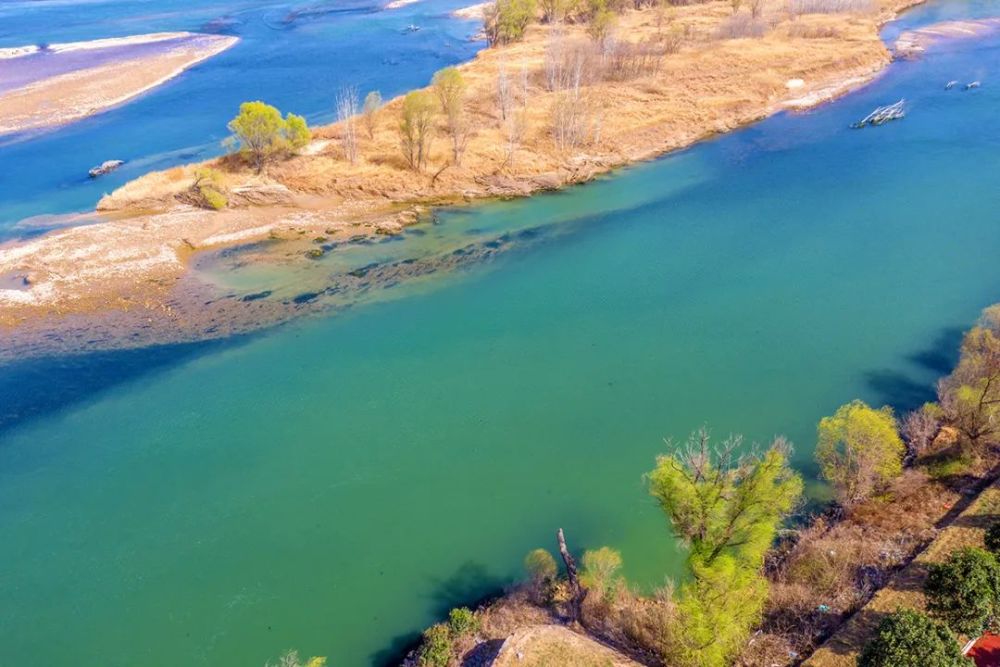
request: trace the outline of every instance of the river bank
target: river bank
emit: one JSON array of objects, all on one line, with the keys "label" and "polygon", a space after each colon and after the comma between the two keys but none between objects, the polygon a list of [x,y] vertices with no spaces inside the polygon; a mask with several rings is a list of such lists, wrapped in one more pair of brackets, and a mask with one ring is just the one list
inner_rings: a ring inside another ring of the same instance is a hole
[{"label": "river bank", "polygon": [[[484,51],[461,69],[469,84],[469,108],[477,125],[460,168],[449,166],[443,137],[438,139],[425,174],[405,169],[398,154],[395,126],[399,98],[385,105],[374,138],[361,142],[361,157],[355,166],[344,160],[337,143],[338,125],[320,128],[311,151],[273,167],[261,178],[237,169],[224,174],[233,207],[218,214],[189,207],[178,201],[190,189],[196,165],[146,175],[103,198],[98,209],[115,214],[110,221],[57,232],[0,249],[0,276],[20,278],[20,289],[0,289],[0,326],[10,333],[16,349],[34,348],[58,331],[60,341],[76,317],[83,335],[105,347],[211,337],[214,331],[234,332],[281,320],[301,310],[302,303],[253,303],[275,314],[265,319],[245,307],[244,295],[215,295],[211,314],[201,307],[210,288],[193,281],[187,266],[198,252],[262,240],[295,239],[320,234],[337,243],[360,235],[391,234],[420,219],[425,207],[491,198],[522,196],[586,181],[607,171],[684,147],[712,135],[738,128],[783,109],[812,107],[868,82],[892,60],[880,38],[877,29],[913,1],[885,0],[875,9],[858,13],[788,13],[784,3],[774,3],[765,10],[766,35],[731,39],[734,21],[729,3],[718,2],[672,8],[669,16],[652,10],[627,12],[619,18],[618,34],[665,42],[670,46],[656,70],[629,81],[598,81],[585,86],[597,130],[590,141],[570,149],[555,145],[549,129],[549,115],[560,94],[544,86],[546,54],[553,42],[553,26],[531,25],[524,42]],[[513,154],[507,156],[494,102],[497,74],[502,63],[514,79],[526,80],[526,127]],[[584,27],[579,25],[560,28],[566,45],[584,43]],[[91,333],[106,318],[114,323],[103,336]]]}]

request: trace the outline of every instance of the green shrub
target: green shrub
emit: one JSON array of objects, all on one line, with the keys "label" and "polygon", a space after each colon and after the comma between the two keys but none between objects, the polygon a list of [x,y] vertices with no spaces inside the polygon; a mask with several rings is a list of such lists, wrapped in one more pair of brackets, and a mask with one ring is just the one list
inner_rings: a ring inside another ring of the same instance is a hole
[{"label": "green shrub", "polygon": [[548,604],[552,599],[554,592],[554,586],[558,570],[555,559],[546,549],[538,548],[528,553],[524,560],[524,567],[529,577],[530,592],[534,600],[540,604]]},{"label": "green shrub", "polygon": [[992,554],[982,549],[967,547],[953,552],[945,563],[931,564],[924,588],[928,601],[928,609],[931,614],[945,622],[953,631],[970,636],[978,636],[996,615],[1000,598],[1000,566]]},{"label": "green shrub", "polygon": [[419,663],[420,667],[447,667],[450,661],[452,653],[451,631],[447,625],[439,623],[429,628],[424,632],[423,641],[420,652]]},{"label": "green shrub", "polygon": [[527,27],[535,18],[537,9],[535,0],[498,0],[495,4],[488,6],[484,13],[484,32],[490,45],[507,44],[521,39]]},{"label": "green shrub", "polygon": [[995,522],[987,529],[984,538],[986,549],[995,556],[1000,555],[1000,522]]},{"label": "green shrub", "polygon": [[480,626],[479,620],[472,611],[465,607],[453,609],[449,615],[449,627],[453,637],[461,637],[478,633]]},{"label": "green shrub", "polygon": [[971,667],[971,663],[962,656],[957,640],[949,629],[914,610],[899,610],[883,619],[871,640],[867,643],[857,661],[858,667]]},{"label": "green shrub", "polygon": [[221,174],[215,169],[206,167],[198,169],[195,173],[195,182],[193,188],[196,192],[201,206],[215,210],[220,210],[228,206],[228,200],[223,191]]},{"label": "green shrub", "polygon": [[901,473],[905,446],[898,433],[892,409],[887,406],[880,409],[874,409],[860,401],[856,400],[839,408],[833,416],[823,418],[818,425],[818,441],[815,454],[823,476],[833,485],[839,501],[845,505],[856,503],[867,498]]},{"label": "green shrub", "polygon": [[618,572],[622,565],[622,558],[619,552],[608,547],[603,547],[596,550],[589,550],[584,553],[582,558],[583,570],[581,574],[581,581],[585,587],[606,600],[612,596],[620,579]]}]

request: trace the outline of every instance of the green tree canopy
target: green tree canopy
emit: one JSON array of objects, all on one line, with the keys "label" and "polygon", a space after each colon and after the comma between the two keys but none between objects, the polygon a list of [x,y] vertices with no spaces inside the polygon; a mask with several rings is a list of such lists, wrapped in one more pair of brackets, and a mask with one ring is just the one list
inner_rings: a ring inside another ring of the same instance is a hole
[{"label": "green tree canopy", "polygon": [[242,103],[238,115],[226,126],[233,134],[233,140],[238,144],[240,153],[247,157],[259,174],[267,162],[278,154],[298,149],[306,145],[310,139],[310,133],[304,118],[291,113],[284,119],[277,108],[260,101]]},{"label": "green tree canopy", "polygon": [[978,636],[998,615],[1000,608],[1000,566],[993,554],[978,548],[967,547],[953,552],[946,562],[931,564],[924,588],[928,599],[928,611],[934,616],[942,620],[954,631],[972,637]]},{"label": "green tree canopy", "polygon": [[674,534],[689,547],[688,566],[693,578],[681,586],[678,606],[679,626],[671,637],[666,663],[704,667],[724,667],[733,655],[738,651],[760,617],[767,594],[767,583],[761,572],[763,560],[784,517],[795,507],[802,493],[802,479],[788,467],[789,445],[779,438],[764,452],[740,456],[741,438],[730,438],[714,449],[704,429],[691,437],[686,447],[657,459],[657,466],[649,475],[650,489],[668,517]]},{"label": "green tree canopy", "polygon": [[887,406],[877,410],[870,407],[861,401],[856,400],[839,408],[833,416],[823,418],[818,425],[818,442],[815,455],[823,475],[834,487],[839,500],[844,504],[850,504],[865,499],[876,489],[901,473],[905,446],[898,433],[896,424],[891,408]]},{"label": "green tree canopy", "polygon": [[887,616],[879,625],[873,638],[867,643],[857,661],[858,667],[972,667],[972,662],[962,656],[957,639],[948,628],[913,610],[904,609]]},{"label": "green tree canopy", "polygon": [[535,18],[537,10],[536,0],[497,0],[494,4],[487,7],[484,13],[484,32],[490,46],[518,41],[522,38],[527,27]]},{"label": "green tree canopy", "polygon": [[605,599],[609,599],[615,591],[618,584],[621,580],[619,574],[623,561],[619,552],[607,546],[594,550],[588,550],[583,554],[582,561],[583,569],[581,573],[581,583],[589,590]]},{"label": "green tree canopy", "polygon": [[962,433],[964,446],[974,446],[983,442],[995,442],[1000,431],[1000,337],[992,327],[997,326],[997,311],[989,308],[983,315],[984,326],[975,327],[967,333],[963,341],[959,363],[953,372],[939,384],[939,400],[947,418]]},{"label": "green tree canopy", "polygon": [[408,92],[403,101],[399,129],[402,151],[408,165],[415,170],[420,170],[425,165],[429,150],[429,144],[433,131],[433,122],[436,106],[435,99],[432,93],[426,90]]},{"label": "green tree canopy", "polygon": [[798,502],[803,488],[802,479],[788,467],[789,445],[779,438],[765,452],[739,456],[742,440],[738,437],[728,439],[717,449],[710,446],[708,432],[703,430],[692,436],[684,450],[659,457],[655,469],[649,475],[650,489],[669,518],[675,535],[690,547],[690,561],[709,567],[719,557],[726,556],[753,568],[759,567],[783,519]]}]

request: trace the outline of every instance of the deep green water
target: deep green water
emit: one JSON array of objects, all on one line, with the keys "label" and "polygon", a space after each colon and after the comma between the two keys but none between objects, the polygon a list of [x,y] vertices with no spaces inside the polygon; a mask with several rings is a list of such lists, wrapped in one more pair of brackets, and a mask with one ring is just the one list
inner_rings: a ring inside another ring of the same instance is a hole
[{"label": "deep green water", "polygon": [[[796,464],[810,477],[815,422],[852,397],[904,407],[923,401],[981,307],[1000,299],[1000,117],[1000,41],[994,38],[941,49],[922,61],[896,64],[878,84],[812,114],[781,117],[589,186],[546,197],[444,213],[433,231],[447,244],[512,228],[539,228],[537,241],[492,262],[335,317],[310,318],[254,337],[220,343],[39,361],[8,367],[0,380],[0,665],[258,665],[289,647],[327,656],[336,667],[384,662],[450,606],[470,602],[517,576],[524,552],[552,542],[560,525],[577,547],[615,546],[622,551],[631,580],[649,587],[678,572],[680,557],[641,481],[667,437],[681,438],[701,425],[763,441],[780,432],[796,442]],[[902,96],[911,102],[907,119],[875,130],[848,131],[848,122]],[[946,15],[1000,13],[998,3],[936,3],[906,17],[912,25]],[[977,91],[943,91],[950,79],[984,81]]]}]

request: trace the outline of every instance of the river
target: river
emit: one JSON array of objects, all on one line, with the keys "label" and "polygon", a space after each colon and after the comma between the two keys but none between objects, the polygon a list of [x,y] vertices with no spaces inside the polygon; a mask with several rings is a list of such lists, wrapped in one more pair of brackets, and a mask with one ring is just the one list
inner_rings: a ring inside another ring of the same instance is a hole
[{"label": "river", "polygon": [[[522,555],[536,546],[552,547],[558,526],[578,548],[611,545],[622,551],[629,580],[647,589],[678,573],[682,557],[642,482],[657,453],[701,425],[763,442],[780,433],[789,437],[813,498],[823,497],[812,460],[816,421],[853,397],[905,409],[931,397],[934,380],[952,364],[961,333],[1000,293],[1000,191],[999,38],[943,46],[921,60],[896,63],[876,84],[811,113],[779,116],[696,147],[554,195],[440,212],[427,235],[391,244],[393,254],[430,235],[444,241],[529,229],[532,242],[477,265],[331,316],[312,317],[251,336],[200,344],[34,360],[6,367],[0,384],[0,664],[107,665],[257,665],[291,647],[340,665],[384,664],[452,606],[472,602],[518,577]],[[951,17],[999,14],[1000,3],[943,0],[912,11],[885,32]],[[875,106],[907,99],[908,117],[876,129],[847,128]],[[16,151],[53,151],[63,132],[13,145]],[[977,90],[944,89],[952,79],[984,82]],[[76,196],[55,195],[61,210],[72,210]]]}]

